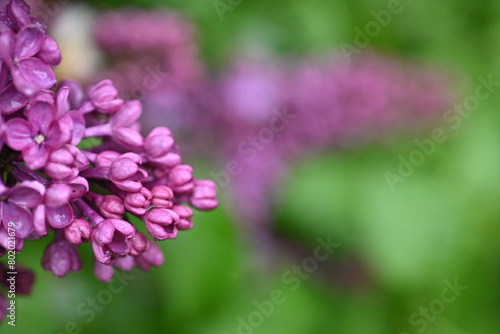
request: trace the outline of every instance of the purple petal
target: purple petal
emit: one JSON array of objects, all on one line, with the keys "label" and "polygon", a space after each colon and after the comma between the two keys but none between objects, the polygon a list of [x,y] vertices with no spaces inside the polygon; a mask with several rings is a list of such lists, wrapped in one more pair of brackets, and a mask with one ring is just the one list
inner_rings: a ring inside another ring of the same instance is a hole
[{"label": "purple petal", "polygon": [[0,94],[0,109],[1,113],[5,115],[9,115],[13,113],[18,110],[22,109],[28,102],[28,98],[18,91],[13,84],[9,84]]},{"label": "purple petal", "polygon": [[34,55],[39,52],[41,48],[44,41],[44,34],[40,29],[35,26],[26,26],[21,29],[17,35],[17,40],[14,53],[17,60],[25,59],[30,57]]},{"label": "purple petal", "polygon": [[70,129],[66,128],[64,132],[61,128],[60,123],[61,122],[55,121],[50,124],[50,126],[45,133],[46,137],[44,144],[52,149],[56,149],[62,146],[66,142],[71,138],[70,132],[69,134]]},{"label": "purple petal", "polygon": [[46,216],[48,221],[50,225],[56,228],[62,228],[70,224],[73,219],[73,211],[71,205],[67,204],[59,207],[53,208],[46,206]]},{"label": "purple petal", "polygon": [[30,211],[15,204],[7,202],[2,202],[2,218],[5,228],[8,229],[9,222],[15,223],[13,227],[16,237],[21,238],[25,238],[34,231],[33,221],[33,217]]},{"label": "purple petal", "polygon": [[85,120],[83,114],[78,111],[74,110],[76,111],[71,111],[66,115],[70,117],[71,117],[73,123],[71,144],[76,145],[78,145],[83,137],[85,130]]},{"label": "purple petal", "polygon": [[18,184],[12,188],[9,194],[8,199],[9,202],[26,207],[32,208],[40,204],[41,198],[42,196],[40,192],[30,187],[26,186],[22,184]]},{"label": "purple petal", "polygon": [[94,255],[99,262],[104,264],[108,264],[110,262],[112,254],[110,250],[108,250],[104,251],[104,247],[95,242],[92,242],[92,247],[94,254]]},{"label": "purple petal", "polygon": [[30,10],[28,5],[23,1],[15,0],[10,2],[7,6],[7,12],[13,23],[19,28],[26,25],[30,23],[29,16],[29,12]]},{"label": "purple petal", "polygon": [[121,241],[113,241],[107,245],[112,252],[121,255],[125,255],[129,253],[130,251],[130,244],[124,240],[119,240]]},{"label": "purple petal", "polygon": [[56,109],[50,104],[46,102],[39,101],[33,104],[29,110],[27,117],[36,132],[40,131],[41,133],[46,134],[49,127],[55,118]]},{"label": "purple petal", "polygon": [[121,127],[128,126],[135,122],[140,116],[142,112],[142,104],[138,101],[134,100],[128,102],[118,111],[111,117],[111,121],[114,127]]},{"label": "purple petal", "polygon": [[49,207],[55,208],[60,207],[68,203],[71,195],[72,191],[71,187],[66,184],[62,183],[53,183],[47,190],[45,196],[45,204]]},{"label": "purple petal", "polygon": [[137,131],[129,128],[114,128],[113,131],[113,140],[119,144],[125,147],[129,147],[135,149],[141,149],[143,144],[143,138],[141,134]]},{"label": "purple petal", "polygon": [[31,169],[36,170],[40,169],[45,166],[48,159],[49,153],[48,148],[44,145],[36,145],[33,141],[33,146],[30,146],[22,151],[22,155],[25,163]]},{"label": "purple petal", "polygon": [[17,66],[13,67],[11,72],[14,83],[18,89],[26,95],[30,96],[42,89],[49,89],[56,83],[56,79],[54,73],[51,68],[40,60],[35,58],[29,58],[19,62]]},{"label": "purple petal", "polygon": [[101,222],[97,227],[93,229],[92,234],[92,238],[94,242],[101,245],[106,244],[112,241],[115,230],[115,229],[114,225],[108,220],[104,220],[106,221]]},{"label": "purple petal", "polygon": [[112,265],[104,264],[98,261],[94,261],[94,275],[102,282],[106,283],[110,282],[113,276],[113,267]]},{"label": "purple petal", "polygon": [[16,118],[11,120],[6,123],[5,138],[6,142],[12,149],[20,151],[24,150],[34,144],[33,137],[36,135],[33,130],[30,124],[25,120],[20,118]]},{"label": "purple petal", "polygon": [[45,207],[44,205],[40,205],[34,209],[34,215],[33,213],[34,219],[34,229],[37,236],[41,237],[47,235],[47,229],[45,215]]},{"label": "purple petal", "polygon": [[14,34],[9,30],[5,31],[7,32],[1,32],[0,35],[0,56],[2,60],[9,68],[12,67],[12,61],[14,50]]},{"label": "purple petal", "polygon": [[71,188],[72,189],[72,193],[70,199],[71,203],[72,202],[82,197],[88,192],[89,188],[88,181],[84,178],[79,176],[73,180],[69,183],[68,184]]},{"label": "purple petal", "polygon": [[130,238],[134,236],[135,234],[135,230],[134,226],[127,222],[123,220],[117,219],[109,219],[112,223],[116,230],[123,234],[126,238]]}]

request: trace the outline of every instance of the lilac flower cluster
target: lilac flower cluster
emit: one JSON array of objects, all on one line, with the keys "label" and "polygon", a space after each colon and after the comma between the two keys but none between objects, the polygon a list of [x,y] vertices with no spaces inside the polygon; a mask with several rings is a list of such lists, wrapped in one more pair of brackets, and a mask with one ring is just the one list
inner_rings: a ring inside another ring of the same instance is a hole
[{"label": "lilac flower cluster", "polygon": [[215,183],[209,180],[199,180],[194,177],[192,167],[183,163],[170,129],[158,126],[145,137],[141,135],[138,120],[142,112],[142,104],[137,100],[123,101],[111,80],[103,80],[84,91],[76,82],[62,81],[57,84],[52,67],[61,62],[61,54],[54,40],[44,32],[46,27],[29,16],[29,7],[22,1],[14,0],[0,7],[0,170],[2,177],[0,184],[0,256],[11,250],[9,240],[15,241],[15,252],[22,252],[25,240],[38,239],[53,234],[54,239],[45,250],[42,261],[42,267],[60,278],[70,271],[79,271],[82,266],[76,247],[84,243],[90,243],[95,256],[95,275],[103,282],[111,280],[114,268],[129,270],[136,266],[144,270],[161,265],[163,258],[161,250],[145,234],[138,232],[132,222],[144,224],[149,236],[156,241],[176,238],[178,231],[191,229],[193,212],[186,204],[200,210],[211,210],[217,206]]},{"label": "lilac flower cluster", "polygon": [[190,21],[175,12],[162,10],[151,12],[142,12],[135,10],[121,10],[108,12],[97,17],[93,25],[93,29],[96,42],[103,51],[112,58],[113,70],[109,74],[126,80],[118,80],[120,90],[126,92],[132,90],[136,84],[142,82],[148,71],[159,69],[168,74],[168,80],[186,89],[191,86],[199,84],[204,76],[204,69],[198,59],[198,50],[195,40],[195,30]]},{"label": "lilac flower cluster", "polygon": [[[261,250],[270,238],[269,224],[272,219],[272,203],[278,189],[277,184],[284,178],[291,163],[321,150],[354,148],[371,141],[380,141],[395,134],[416,132],[427,128],[436,122],[452,102],[451,83],[442,72],[415,63],[378,55],[368,51],[352,59],[350,63],[334,55],[326,59],[285,59],[271,56],[259,50],[256,57],[236,55],[219,75],[213,78],[204,75],[193,81],[172,80],[151,90],[144,98],[144,104],[156,106],[165,112],[155,114],[155,121],[172,122],[197,120],[181,127],[190,139],[199,141],[197,147],[210,147],[210,154],[218,153],[224,165],[214,172],[220,185],[229,187],[235,215],[244,223],[245,234],[255,238]],[[181,53],[187,48],[195,51],[192,27],[186,28],[185,20],[167,20],[178,15],[173,13],[131,12],[123,11],[104,15],[97,19],[95,38],[106,55],[115,62],[117,50],[132,52],[136,58],[142,59],[141,67],[154,66],[156,61],[177,61],[186,67],[172,65],[172,68],[184,68],[185,73],[200,73],[201,63],[193,51],[183,60],[170,56]],[[181,44],[172,43],[170,31],[183,31]],[[270,126],[278,113],[286,121],[279,123],[279,131],[273,131]],[[164,16],[165,22],[176,23],[169,26],[151,23],[160,21],[159,16]],[[228,162],[232,162],[235,171],[232,176],[226,171]],[[144,36],[141,41],[131,42],[128,36]],[[124,72],[115,67],[110,70],[122,76]],[[151,58],[152,49],[156,50],[156,58]],[[122,22],[135,22],[133,27]],[[133,47],[144,43],[143,49]]]}]

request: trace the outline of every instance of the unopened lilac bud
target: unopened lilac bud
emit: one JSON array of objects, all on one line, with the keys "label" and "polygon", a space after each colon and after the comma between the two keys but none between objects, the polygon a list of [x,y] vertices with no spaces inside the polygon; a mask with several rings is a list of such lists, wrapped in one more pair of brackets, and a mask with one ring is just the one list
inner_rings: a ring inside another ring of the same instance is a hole
[{"label": "unopened lilac bud", "polygon": [[126,209],[134,214],[139,215],[144,215],[146,211],[150,206],[152,197],[151,191],[144,187],[143,186],[139,192],[131,193],[127,193],[124,199],[124,204]]},{"label": "unopened lilac bud", "polygon": [[176,226],[179,230],[188,230],[192,228],[194,224],[192,224],[194,223],[190,220],[193,215],[193,211],[188,207],[181,205],[173,205],[172,210],[178,214],[180,219],[177,223]]},{"label": "unopened lilac bud", "polygon": [[97,155],[96,162],[95,160],[96,167],[103,168],[109,168],[114,161],[120,156],[120,153],[113,151],[103,151]]},{"label": "unopened lilac bud", "polygon": [[82,264],[75,246],[64,239],[53,241],[46,249],[42,261],[42,265],[45,270],[50,271],[57,277],[63,277],[70,271],[80,271]]},{"label": "unopened lilac bud", "polygon": [[147,271],[149,270],[151,266],[157,266],[157,267],[162,265],[164,261],[164,257],[162,252],[158,245],[152,242],[148,250],[144,252],[136,257],[136,262],[140,269]]},{"label": "unopened lilac bud", "polygon": [[134,257],[129,255],[124,255],[126,256],[121,256],[114,259],[113,262],[113,266],[123,271],[128,271],[132,270],[135,265],[135,259]]},{"label": "unopened lilac bud", "polygon": [[156,240],[161,240],[172,239],[177,236],[177,229],[175,225],[180,219],[176,212],[168,209],[162,208],[153,208],[152,210],[148,211],[144,217],[145,224],[149,234]]},{"label": "unopened lilac bud", "polygon": [[180,193],[184,193],[189,192],[193,190],[194,184],[192,175],[193,171],[192,167],[188,165],[178,165],[171,170],[168,177],[168,181],[167,185],[175,192]]},{"label": "unopened lilac bud", "polygon": [[92,227],[90,223],[86,219],[75,218],[69,225],[64,228],[64,234],[66,239],[71,243],[75,245],[79,245],[84,242],[90,241]]},{"label": "unopened lilac bud", "polygon": [[144,148],[148,161],[159,167],[170,169],[180,164],[181,160],[180,156],[174,149],[174,140],[170,130],[165,127],[157,127],[151,131],[144,141]]},{"label": "unopened lilac bud", "polygon": [[131,153],[127,153],[116,159],[111,165],[109,171],[109,179],[119,188],[128,192],[137,192],[141,190],[142,186],[141,182],[147,179],[147,172],[139,168],[138,164],[141,164],[141,159],[137,154]]},{"label": "unopened lilac bud", "polygon": [[71,153],[67,148],[64,147],[59,149],[52,152],[49,156],[47,163],[44,168],[45,173],[53,179],[58,180],[68,180],[76,178],[78,175],[79,170],[75,165],[75,161],[74,157]]},{"label": "unopened lilac bud", "polygon": [[72,191],[70,199],[70,203],[84,196],[89,190],[89,186],[88,182],[84,177],[78,176],[78,177],[68,182],[67,184],[71,187]]},{"label": "unopened lilac bud", "polygon": [[109,283],[113,277],[114,270],[112,265],[102,263],[95,259],[94,264],[94,274],[98,280],[99,280],[104,283]]},{"label": "unopened lilac bud", "polygon": [[190,197],[190,201],[191,205],[197,209],[202,210],[210,210],[215,209],[218,205],[218,203],[216,195],[217,191],[215,182],[211,180],[197,180],[194,184],[194,188],[192,193]]},{"label": "unopened lilac bud", "polygon": [[91,235],[92,245],[95,257],[99,261],[106,264],[110,262],[113,254],[120,255],[127,255],[130,251],[130,241],[129,239],[133,237],[135,233],[135,228],[129,223],[123,220],[115,219],[105,219],[92,229]]},{"label": "unopened lilac bud", "polygon": [[146,138],[144,144],[145,151],[148,157],[160,157],[166,155],[171,149],[174,144],[174,140],[172,136],[171,132],[168,128],[162,127],[154,128]]},{"label": "unopened lilac bud", "polygon": [[114,219],[122,219],[125,212],[125,207],[123,202],[118,196],[114,195],[105,195],[101,204],[99,208],[101,213],[105,218]]},{"label": "unopened lilac bud", "polygon": [[37,56],[46,63],[52,66],[57,66],[61,61],[61,53],[59,48],[57,44],[53,38],[45,34],[45,38],[41,49],[38,53]]},{"label": "unopened lilac bud", "polygon": [[151,245],[151,244],[148,239],[145,235],[139,232],[135,232],[137,233],[130,239],[131,244],[131,248],[130,255],[136,256],[148,250]]},{"label": "unopened lilac bud", "polygon": [[151,191],[153,198],[152,196],[151,204],[157,207],[171,208],[173,204],[171,200],[173,199],[174,195],[173,190],[168,187],[163,185],[159,185],[152,188]]},{"label": "unopened lilac bud", "polygon": [[124,102],[122,99],[118,98],[118,92],[111,81],[112,80],[103,80],[91,87],[88,92],[88,96],[90,100],[97,110],[102,113],[108,114],[117,112],[123,106]]}]

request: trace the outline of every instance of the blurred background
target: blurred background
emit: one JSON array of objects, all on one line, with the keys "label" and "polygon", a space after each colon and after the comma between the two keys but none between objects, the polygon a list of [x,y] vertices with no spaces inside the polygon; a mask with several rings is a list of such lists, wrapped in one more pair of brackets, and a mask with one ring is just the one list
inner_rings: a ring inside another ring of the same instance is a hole
[{"label": "blurred background", "polygon": [[220,208],[212,212],[195,214],[195,229],[159,244],[165,255],[165,264],[146,273],[136,270],[122,275],[111,285],[101,284],[93,275],[90,248],[80,254],[85,264],[83,271],[57,279],[37,265],[48,240],[34,241],[16,259],[37,271],[32,296],[17,299],[17,327],[2,326],[2,332],[35,333],[241,333],[498,334],[500,330],[500,223],[500,112],[500,42],[500,1],[441,0],[278,1],[222,0],[196,1],[164,0],[99,0],[84,2],[31,1],[34,16],[47,23],[64,56],[57,78],[77,79],[86,84],[111,76],[127,98],[137,98],[144,102],[144,130],[163,124],[173,131],[188,163],[196,167],[196,177],[215,179],[219,186]]}]

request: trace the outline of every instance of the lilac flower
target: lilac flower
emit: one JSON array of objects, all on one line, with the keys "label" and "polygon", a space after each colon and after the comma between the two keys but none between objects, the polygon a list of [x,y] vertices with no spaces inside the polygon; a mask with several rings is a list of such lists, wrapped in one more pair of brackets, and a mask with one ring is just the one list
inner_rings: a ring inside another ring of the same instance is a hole
[{"label": "lilac flower", "polygon": [[133,237],[135,233],[135,228],[130,224],[124,220],[112,219],[106,219],[95,226],[91,234],[92,246],[97,260],[105,264],[110,262],[112,254],[127,255],[130,251],[131,247],[129,239]]},{"label": "lilac flower", "polygon": [[174,192],[179,193],[184,193],[192,191],[194,187],[194,182],[192,174],[193,170],[191,166],[187,165],[179,165],[170,170],[167,186],[171,188]]},{"label": "lilac flower", "polygon": [[164,257],[161,250],[157,244],[152,243],[149,248],[145,251],[139,254],[135,259],[137,264],[142,270],[146,271],[150,271],[151,266],[155,266],[157,267],[162,265],[164,261]]},{"label": "lilac flower", "polygon": [[17,89],[26,95],[32,95],[41,89],[49,89],[55,84],[56,80],[53,72],[49,65],[42,60],[36,57],[36,54],[41,51],[45,41],[45,37],[43,31],[36,25],[26,25],[16,34],[7,30],[1,31],[0,40],[0,53],[4,62],[8,66],[11,71],[13,81]]},{"label": "lilac flower", "polygon": [[148,231],[154,240],[163,240],[176,238],[177,234],[177,229],[176,225],[180,220],[179,215],[174,211],[169,209],[161,208],[154,208],[148,211],[144,217],[145,224]]},{"label": "lilac flower", "polygon": [[56,111],[54,107],[48,103],[44,102],[37,102],[28,110],[27,119],[17,118],[12,119],[7,122],[5,135],[7,144],[12,148],[16,150],[22,151],[23,158],[29,168],[36,170],[45,166],[51,152],[59,148],[64,142],[60,125],[56,118]]},{"label": "lilac flower", "polygon": [[194,182],[194,187],[190,198],[190,202],[192,206],[198,209],[203,210],[212,210],[218,206],[218,202],[216,196],[216,185],[214,181],[208,180],[198,180]]}]

